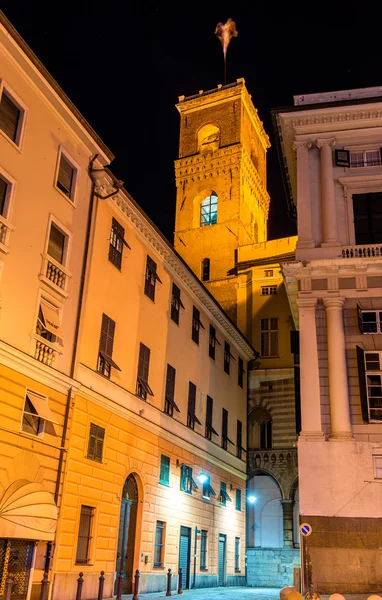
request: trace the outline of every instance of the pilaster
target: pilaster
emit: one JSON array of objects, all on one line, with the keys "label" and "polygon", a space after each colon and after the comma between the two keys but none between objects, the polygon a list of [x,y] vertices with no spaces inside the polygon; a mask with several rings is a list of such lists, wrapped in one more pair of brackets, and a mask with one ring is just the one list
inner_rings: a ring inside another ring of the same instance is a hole
[{"label": "pilaster", "polygon": [[320,151],[320,170],[321,192],[322,235],[322,247],[331,246],[339,246],[337,239],[337,223],[335,197],[333,165],[332,149],[335,144],[335,137],[329,138],[317,139],[316,144]]},{"label": "pilaster", "polygon": [[292,147],[296,150],[297,164],[297,206],[298,234],[298,242],[297,246],[299,249],[304,248],[313,248],[315,245],[313,240],[311,206],[309,172],[309,159],[308,154],[309,150],[312,146],[311,140],[298,141],[296,140]]}]

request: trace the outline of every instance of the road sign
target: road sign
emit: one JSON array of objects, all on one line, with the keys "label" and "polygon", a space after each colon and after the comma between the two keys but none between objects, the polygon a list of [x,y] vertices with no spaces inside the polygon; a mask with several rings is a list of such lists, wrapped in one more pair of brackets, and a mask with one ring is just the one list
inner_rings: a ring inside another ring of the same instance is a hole
[{"label": "road sign", "polygon": [[301,524],[299,529],[301,534],[306,537],[312,534],[312,527],[308,523],[304,523],[302,524]]}]

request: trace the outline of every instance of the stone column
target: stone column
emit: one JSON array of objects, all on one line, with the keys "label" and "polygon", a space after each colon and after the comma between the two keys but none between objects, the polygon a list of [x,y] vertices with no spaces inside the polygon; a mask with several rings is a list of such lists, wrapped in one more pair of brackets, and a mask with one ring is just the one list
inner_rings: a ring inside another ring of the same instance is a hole
[{"label": "stone column", "polygon": [[283,526],[284,538],[283,543],[284,547],[294,547],[293,538],[293,500],[281,500],[282,507],[283,511]]},{"label": "stone column", "polygon": [[337,225],[334,182],[333,165],[332,149],[335,144],[335,138],[326,138],[322,139],[317,139],[317,146],[320,150],[320,170],[321,192],[322,237],[322,246],[338,246],[337,235]]},{"label": "stone column", "polygon": [[314,247],[312,228],[312,218],[311,211],[310,188],[308,151],[313,146],[310,140],[295,141],[293,146],[296,151],[297,159],[297,210],[298,232],[298,239],[297,248],[310,248]]},{"label": "stone column", "polygon": [[328,368],[330,413],[331,429],[330,438],[334,440],[349,440],[353,439],[350,415],[348,383],[345,348],[345,339],[343,317],[343,308],[345,299],[340,297],[323,299],[326,312],[328,355]]},{"label": "stone column", "polygon": [[302,430],[299,437],[311,440],[324,441],[324,435],[322,431],[321,416],[319,375],[317,343],[315,310],[317,298],[299,298],[296,302],[299,309],[300,343],[300,382],[301,404],[301,412]]}]

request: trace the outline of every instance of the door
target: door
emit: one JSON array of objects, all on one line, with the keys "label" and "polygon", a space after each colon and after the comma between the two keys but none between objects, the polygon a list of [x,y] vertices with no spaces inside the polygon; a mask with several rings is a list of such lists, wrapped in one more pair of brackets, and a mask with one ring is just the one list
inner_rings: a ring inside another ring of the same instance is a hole
[{"label": "door", "polygon": [[181,526],[180,531],[179,558],[179,566],[182,570],[182,589],[189,589],[190,585],[190,561],[191,539],[191,528],[187,527]]},{"label": "door", "polygon": [[122,587],[122,593],[127,594],[132,593],[133,583],[134,552],[135,542],[138,501],[138,489],[134,475],[131,474],[126,480],[123,490],[121,504],[116,567],[117,575],[121,570],[123,574]]},{"label": "door", "polygon": [[11,539],[0,539],[0,600],[3,600],[5,596],[5,585],[8,574],[13,574],[12,600],[26,600],[28,591],[30,574],[34,550],[36,542],[27,540]]},{"label": "door", "polygon": [[226,583],[225,579],[226,573],[226,535],[222,534],[219,534],[218,551],[218,585],[223,587]]}]

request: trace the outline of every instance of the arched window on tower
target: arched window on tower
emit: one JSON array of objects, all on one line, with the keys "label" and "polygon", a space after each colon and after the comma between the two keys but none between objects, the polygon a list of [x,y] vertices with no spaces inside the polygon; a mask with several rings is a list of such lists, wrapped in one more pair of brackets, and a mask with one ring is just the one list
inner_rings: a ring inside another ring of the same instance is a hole
[{"label": "arched window on tower", "polygon": [[204,281],[208,281],[210,278],[210,259],[208,258],[204,258],[202,261],[201,276],[201,280]]},{"label": "arched window on tower", "polygon": [[217,223],[218,197],[214,191],[211,191],[210,195],[205,198],[201,203],[200,208],[200,226],[212,225]]},{"label": "arched window on tower", "polygon": [[265,408],[259,406],[252,410],[249,416],[250,434],[250,449],[272,449],[272,421],[271,416]]}]

